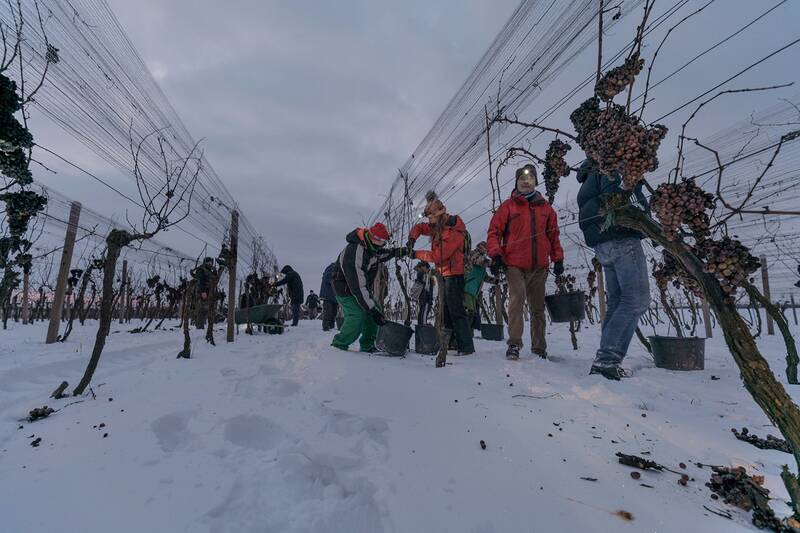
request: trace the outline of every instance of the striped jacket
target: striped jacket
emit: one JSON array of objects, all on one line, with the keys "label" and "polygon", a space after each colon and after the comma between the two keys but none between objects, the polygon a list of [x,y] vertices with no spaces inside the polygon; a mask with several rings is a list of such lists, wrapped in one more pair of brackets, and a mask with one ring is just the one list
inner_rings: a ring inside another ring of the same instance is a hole
[{"label": "striped jacket", "polygon": [[361,308],[367,311],[377,307],[372,294],[373,285],[380,263],[385,262],[398,255],[397,249],[370,249],[364,237],[366,231],[363,227],[350,232],[346,237],[347,245],[337,258],[337,268],[333,275],[333,285],[336,296],[341,297],[353,296]]}]

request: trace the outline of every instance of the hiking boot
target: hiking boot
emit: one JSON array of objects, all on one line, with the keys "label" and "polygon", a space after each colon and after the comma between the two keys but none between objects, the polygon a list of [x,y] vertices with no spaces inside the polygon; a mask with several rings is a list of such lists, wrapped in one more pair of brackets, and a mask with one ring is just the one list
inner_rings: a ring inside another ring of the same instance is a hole
[{"label": "hiking boot", "polygon": [[378,351],[375,346],[365,349],[360,349],[361,352],[366,353],[373,354],[371,353],[375,353]]},{"label": "hiking boot", "polygon": [[466,350],[464,351],[459,351],[457,354],[457,356],[466,356],[474,354],[474,350]]},{"label": "hiking boot", "polygon": [[537,356],[542,359],[548,359],[548,355],[546,351],[534,351],[532,350],[531,352],[532,354]]},{"label": "hiking boot", "polygon": [[510,346],[509,344],[506,354],[506,358],[510,360],[517,360],[519,359],[519,355],[520,349],[518,346],[511,344]]},{"label": "hiking boot", "polygon": [[620,381],[623,377],[627,377],[623,369],[618,365],[598,364],[596,363],[591,366],[590,375],[597,374],[601,375],[609,380]]}]

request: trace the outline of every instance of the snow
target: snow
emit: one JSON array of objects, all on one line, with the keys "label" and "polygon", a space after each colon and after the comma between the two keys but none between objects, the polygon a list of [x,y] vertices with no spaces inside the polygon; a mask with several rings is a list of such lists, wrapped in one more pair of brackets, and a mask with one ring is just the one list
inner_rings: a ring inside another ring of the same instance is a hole
[{"label": "snow", "polygon": [[[179,331],[131,334],[115,323],[92,386],[96,397],[50,399],[46,397],[64,379],[75,385],[83,372],[95,333],[94,324],[78,327],[66,344],[44,345],[45,325],[23,326],[11,323],[0,337],[0,532],[52,532],[468,532],[473,533],[582,531],[733,532],[754,530],[747,516],[710,499],[705,485],[711,472],[692,463],[742,465],[764,474],[780,514],[788,513],[779,471],[792,457],[781,452],[759,450],[734,438],[729,429],[745,426],[761,436],[777,433],[744,389],[718,331],[707,347],[705,371],[683,373],[656,369],[635,339],[626,365],[635,376],[618,383],[587,375],[599,331],[589,324],[579,334],[580,350],[572,351],[565,325],[548,326],[549,362],[526,354],[516,363],[504,360],[504,343],[476,340],[476,355],[450,358],[446,369],[434,369],[432,357],[389,358],[329,348],[330,337],[317,322],[303,322],[283,335],[241,335],[230,345],[218,331],[216,348],[206,344],[195,330],[192,360],[174,358],[183,343]],[[682,488],[676,474],[644,472],[637,482],[615,457],[617,451],[646,456],[677,471],[682,461],[694,480]],[[784,383],[781,338],[763,336],[758,343]],[[43,421],[18,422],[31,409],[45,404],[60,410]],[[732,511],[733,521],[708,513],[703,506]],[[630,523],[614,514],[619,509],[634,514]],[[33,436],[43,438],[39,448],[30,447]]]}]

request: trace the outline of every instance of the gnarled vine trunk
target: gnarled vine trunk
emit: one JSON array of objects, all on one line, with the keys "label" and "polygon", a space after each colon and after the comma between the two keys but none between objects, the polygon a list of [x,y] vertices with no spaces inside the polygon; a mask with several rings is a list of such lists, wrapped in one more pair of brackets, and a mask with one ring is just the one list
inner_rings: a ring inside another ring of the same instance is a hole
[{"label": "gnarled vine trunk", "polygon": [[[775,376],[757,346],[752,334],[733,303],[728,303],[717,279],[704,271],[702,262],[684,243],[668,241],[658,224],[641,211],[628,205],[613,211],[616,223],[639,231],[665,248],[698,283],[706,299],[716,315],[727,345],[739,369],[745,387],[770,420],[780,431],[790,446],[796,465],[800,470],[800,410]],[[784,464],[782,478],[791,498],[795,515],[800,515],[800,479]]]},{"label": "gnarled vine trunk", "polygon": [[103,272],[102,298],[99,316],[99,324],[92,353],[83,377],[72,393],[76,396],[82,394],[90,383],[103,350],[113,317],[114,295],[114,280],[117,262],[122,249],[132,241],[131,235],[127,231],[117,230],[112,230],[106,240],[107,247]]}]

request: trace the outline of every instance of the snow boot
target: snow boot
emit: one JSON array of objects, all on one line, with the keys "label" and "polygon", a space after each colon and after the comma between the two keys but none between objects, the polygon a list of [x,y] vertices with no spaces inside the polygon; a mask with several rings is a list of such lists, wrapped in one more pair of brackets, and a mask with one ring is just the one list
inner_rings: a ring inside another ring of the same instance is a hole
[{"label": "snow boot", "polygon": [[539,352],[537,351],[533,351],[532,349],[531,353],[534,355],[538,356],[539,358],[547,360],[548,359],[548,355],[546,351]]},{"label": "snow boot", "polygon": [[627,377],[625,371],[618,365],[612,365],[595,363],[591,366],[590,375],[597,374],[601,375],[609,380],[616,381],[620,381],[622,377]]},{"label": "snow boot", "polygon": [[519,354],[520,350],[518,346],[511,344],[508,347],[506,354],[506,358],[510,360],[518,360],[519,358]]}]

